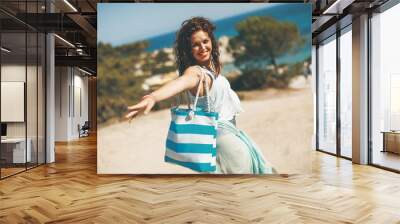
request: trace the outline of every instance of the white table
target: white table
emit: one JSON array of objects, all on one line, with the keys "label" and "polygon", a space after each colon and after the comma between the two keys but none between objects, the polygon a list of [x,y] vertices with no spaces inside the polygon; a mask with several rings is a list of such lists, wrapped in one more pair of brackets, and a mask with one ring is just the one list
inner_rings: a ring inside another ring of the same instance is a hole
[{"label": "white table", "polygon": [[12,152],[13,150],[12,156],[13,154],[13,158],[12,162],[15,163],[20,163],[31,162],[31,148],[32,142],[30,138],[27,138],[27,146],[26,155],[25,152],[25,138],[4,138],[6,139],[1,139],[1,141],[2,147],[7,146],[12,146],[13,148]]}]

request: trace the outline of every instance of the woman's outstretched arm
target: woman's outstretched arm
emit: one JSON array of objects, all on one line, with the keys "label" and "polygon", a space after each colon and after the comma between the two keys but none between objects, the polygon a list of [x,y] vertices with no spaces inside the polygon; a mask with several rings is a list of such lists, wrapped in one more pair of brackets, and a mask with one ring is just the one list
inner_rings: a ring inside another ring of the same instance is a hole
[{"label": "woman's outstretched arm", "polygon": [[152,108],[155,104],[155,103],[169,98],[186,90],[192,89],[192,88],[196,87],[199,82],[200,73],[199,69],[194,66],[191,66],[185,70],[184,74],[178,78],[174,80],[169,82],[155,91],[148,95],[144,96],[140,102],[134,105],[128,107],[128,113],[125,117],[129,119],[133,118],[141,112],[144,111],[144,114],[148,114]]}]

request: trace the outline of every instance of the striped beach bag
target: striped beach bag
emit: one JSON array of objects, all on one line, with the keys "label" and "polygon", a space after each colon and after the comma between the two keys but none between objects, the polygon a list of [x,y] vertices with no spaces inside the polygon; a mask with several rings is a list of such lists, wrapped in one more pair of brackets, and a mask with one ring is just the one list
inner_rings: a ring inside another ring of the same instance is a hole
[{"label": "striped beach bag", "polygon": [[[189,105],[187,109],[177,107],[171,108],[171,121],[166,142],[166,146],[165,161],[171,163],[179,165],[193,170],[199,172],[213,172],[216,168],[216,139],[217,131],[218,113],[210,111],[210,100],[208,87],[203,74],[202,73],[192,109]],[[197,103],[199,95],[201,82],[203,82],[206,90],[207,103],[208,107],[208,111],[201,110],[197,108]]]}]

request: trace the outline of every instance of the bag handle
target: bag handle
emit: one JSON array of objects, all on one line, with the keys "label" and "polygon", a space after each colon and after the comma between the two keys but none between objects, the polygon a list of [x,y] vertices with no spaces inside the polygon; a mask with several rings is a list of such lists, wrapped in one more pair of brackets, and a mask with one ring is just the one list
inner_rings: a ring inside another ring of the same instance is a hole
[{"label": "bag handle", "polygon": [[196,66],[200,69],[201,74],[197,90],[195,99],[193,107],[195,111],[196,109],[200,91],[200,83],[203,82],[203,87],[205,87],[206,96],[207,104],[207,108],[209,113],[210,111],[210,104],[208,84],[205,78],[205,75],[201,67],[200,66]]},{"label": "bag handle", "polygon": [[[200,91],[200,83],[203,82],[203,85],[205,88],[207,103],[207,108],[209,112],[211,111],[210,106],[210,101],[208,84],[205,78],[205,73],[204,75],[202,68],[199,66],[195,66],[199,68],[200,72],[200,79],[199,81],[194,103],[193,108],[193,109],[191,107],[189,93],[188,91],[185,91],[187,99],[187,106],[189,110],[197,110],[196,109]],[[177,105],[175,106],[171,106],[174,108],[179,108],[181,100],[181,94],[177,94],[179,95],[176,97]]]}]

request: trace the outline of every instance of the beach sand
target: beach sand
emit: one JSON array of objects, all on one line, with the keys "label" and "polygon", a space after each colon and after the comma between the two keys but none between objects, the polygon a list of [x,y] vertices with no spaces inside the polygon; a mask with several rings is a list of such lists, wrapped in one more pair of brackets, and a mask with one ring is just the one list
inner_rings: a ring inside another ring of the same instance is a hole
[{"label": "beach sand", "polygon": [[[311,173],[312,156],[313,112],[313,103],[312,92],[310,88],[310,80],[305,81],[303,77],[298,77],[291,84],[289,89],[280,90],[273,89],[244,92],[239,93],[244,97],[241,104],[245,111],[237,117],[237,126],[251,137],[261,149],[265,157],[280,174]],[[135,119],[131,123],[123,122],[99,128],[97,143],[98,174],[186,174],[197,173],[186,168],[164,162],[165,142],[170,120],[170,114],[169,109],[153,112],[146,116],[141,116]]]}]

